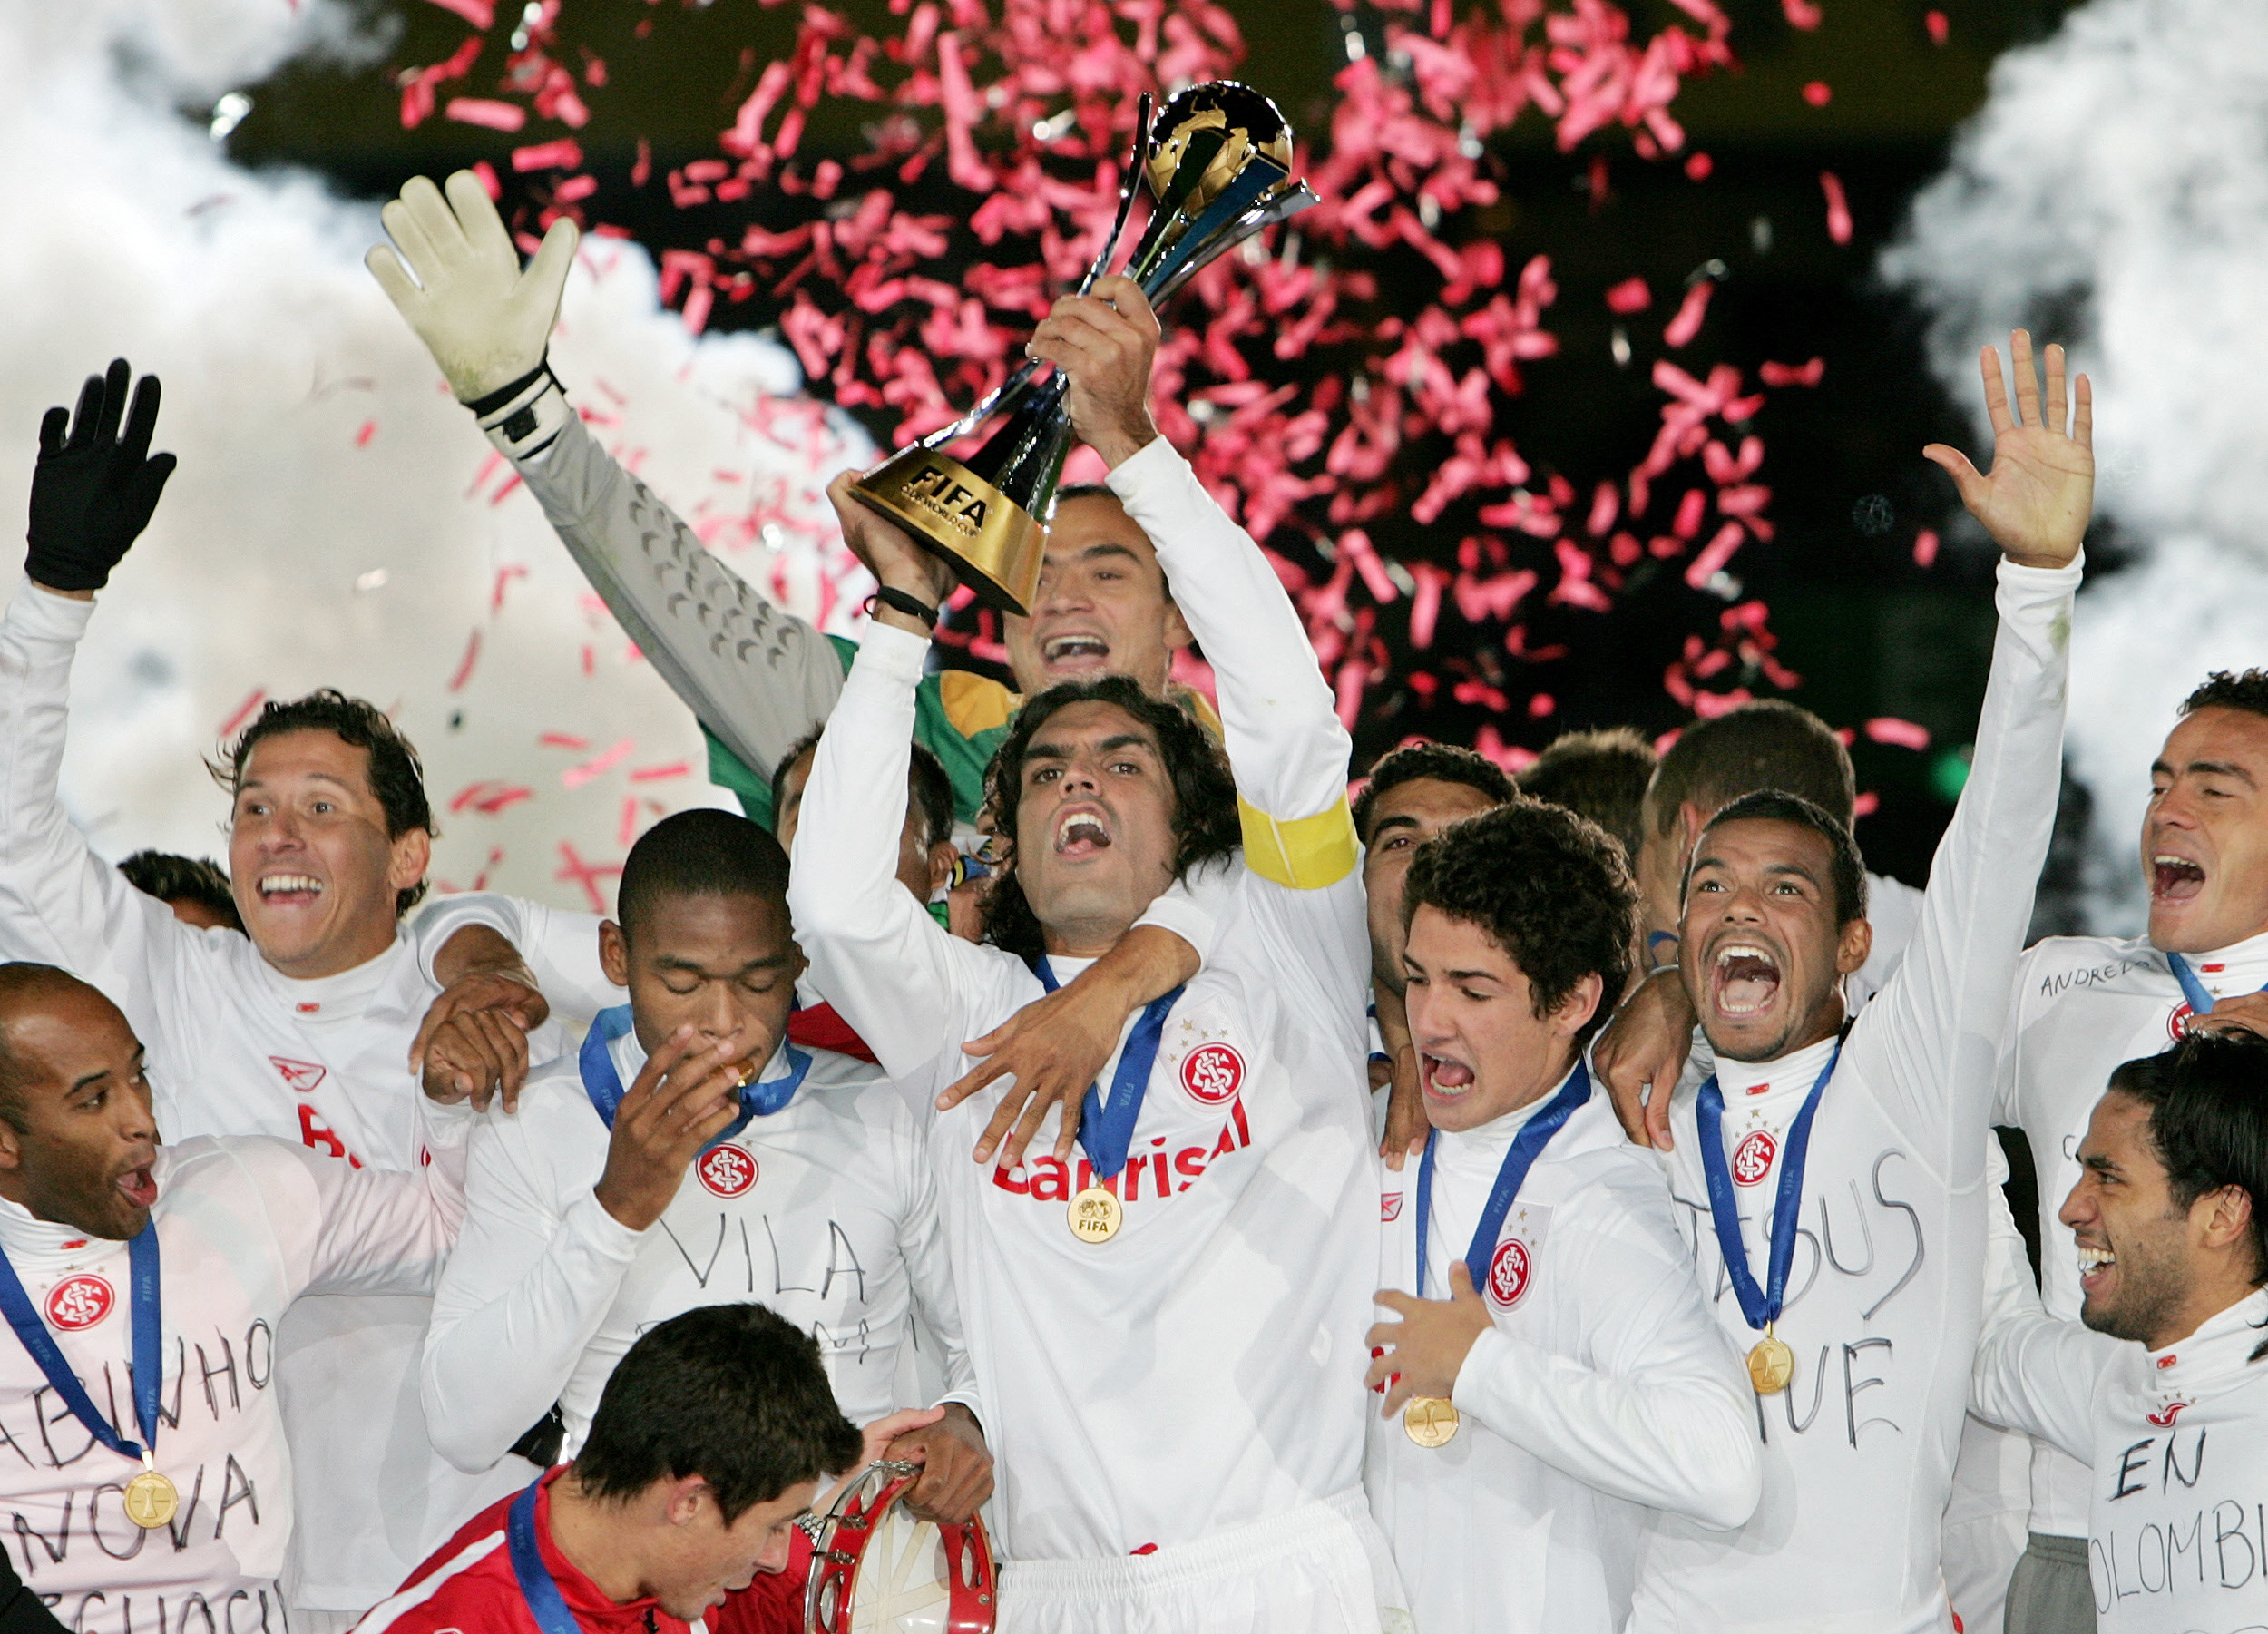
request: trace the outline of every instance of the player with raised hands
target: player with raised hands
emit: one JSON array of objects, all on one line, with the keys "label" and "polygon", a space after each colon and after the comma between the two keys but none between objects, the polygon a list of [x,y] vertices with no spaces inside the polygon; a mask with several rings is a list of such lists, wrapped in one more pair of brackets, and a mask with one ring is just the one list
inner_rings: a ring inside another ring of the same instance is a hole
[{"label": "player with raised hands", "polygon": [[2068,400],[2062,349],[2048,347],[2044,400],[2027,335],[2013,337],[2018,408],[2009,409],[1996,352],[1984,353],[1985,394],[1998,434],[1991,475],[1962,467],[1964,497],[2000,547],[1999,624],[1970,778],[1936,856],[1913,943],[1884,989],[1852,1021],[1841,983],[1869,954],[1864,873],[1847,827],[1809,800],[1772,791],[1736,799],[1705,825],[1686,877],[1679,971],[1714,1060],[1690,1063],[1671,1103],[1671,1188],[1693,1234],[1698,1284],[1748,1363],[1765,1456],[1765,1496],[1746,1527],[1725,1535],[1664,1522],[1636,1597],[1631,1629],[1924,1630],[1950,1625],[1940,1541],[1983,1303],[1992,1063],[2058,793],[2069,616],[2092,486],[2090,388],[2083,375]]},{"label": "player with raised hands", "polygon": [[[228,875],[245,934],[188,925],[92,852],[58,796],[73,659],[96,617],[95,598],[152,515],[174,457],[148,452],[161,398],[156,378],[145,376],[128,399],[132,373],[122,359],[86,384],[75,416],[49,410],[33,476],[28,569],[0,621],[0,956],[54,964],[93,983],[119,1006],[149,1050],[157,1126],[171,1141],[203,1135],[269,1134],[376,1170],[417,1174],[430,1147],[406,1054],[430,1009],[486,1015],[509,1045],[501,1071],[513,1088],[545,1007],[517,962],[468,960],[460,983],[436,996],[402,917],[422,894],[434,825],[414,749],[376,706],[330,691],[269,704],[222,754],[217,774],[230,796]],[[275,1339],[279,1390],[303,1476],[291,1576],[294,1621],[311,1634],[350,1621],[486,1494],[432,1453],[413,1384],[424,1298],[303,1301]]]},{"label": "player with raised hands", "polygon": [[[1375,1190],[1362,1062],[1368,952],[1355,841],[1345,803],[1347,739],[1299,620],[1266,559],[1156,432],[1146,401],[1158,325],[1136,284],[1104,279],[1092,297],[1061,301],[1031,344],[1068,375],[1073,425],[1110,466],[1110,486],[1151,538],[1217,671],[1228,757],[1188,715],[1119,677],[1053,689],[1025,705],[992,767],[993,807],[1014,862],[985,903],[989,947],[953,939],[892,880],[885,791],[899,788],[940,583],[934,561],[836,488],[846,533],[891,592],[868,630],[805,790],[790,902],[818,983],[876,1052],[928,1129],[979,1394],[1007,1404],[987,1426],[1002,1478],[992,1521],[1007,1626],[1031,1629],[1374,1630],[1400,1591],[1361,1490],[1364,1335],[1376,1266]],[[960,1045],[1117,944],[1177,877],[1232,856],[1245,843],[1198,975],[1144,1011],[1089,1095],[1076,1162],[1044,1157],[980,1170],[959,1157],[989,1109],[981,1099],[941,1113],[932,1096],[960,1072]]]}]

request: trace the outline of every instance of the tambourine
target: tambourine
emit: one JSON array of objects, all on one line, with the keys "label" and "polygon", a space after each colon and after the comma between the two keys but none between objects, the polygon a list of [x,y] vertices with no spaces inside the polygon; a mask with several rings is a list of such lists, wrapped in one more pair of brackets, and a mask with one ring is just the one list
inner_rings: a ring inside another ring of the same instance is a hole
[{"label": "tambourine", "polygon": [[807,1634],[991,1634],[995,1626],[997,1590],[993,1559],[981,1517],[955,1526],[919,1521],[899,1504],[922,1473],[920,1464],[882,1459],[870,1466],[842,1494],[826,1515],[807,1524],[814,1546],[806,1591],[805,1625]]}]

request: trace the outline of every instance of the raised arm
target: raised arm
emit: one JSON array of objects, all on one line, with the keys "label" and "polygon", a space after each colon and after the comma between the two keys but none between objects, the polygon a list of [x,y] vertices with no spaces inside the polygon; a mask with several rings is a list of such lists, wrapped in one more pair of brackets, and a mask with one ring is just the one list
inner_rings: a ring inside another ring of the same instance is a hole
[{"label": "raised arm", "polygon": [[668,505],[598,446],[547,366],[547,345],[578,238],[572,221],[556,221],[525,271],[491,200],[472,173],[457,171],[442,189],[415,177],[381,214],[392,244],[373,247],[366,261],[495,446],[512,461],[586,577],[632,640],[704,726],[762,782],[791,745],[826,719],[843,683],[843,659],[818,631],[766,600],[712,555]]},{"label": "raised arm", "polygon": [[1852,1047],[1879,1053],[1886,1107],[1937,1170],[1957,1187],[1980,1178],[1999,1041],[2059,790],[2069,624],[2092,490],[2091,393],[2086,376],[2076,379],[2076,416],[2066,398],[2063,348],[2048,347],[2045,400],[2034,373],[2029,336],[2012,336],[2018,407],[2010,414],[1994,348],[1983,350],[1984,392],[1997,435],[1992,473],[1982,477],[1955,451],[1932,444],[1928,456],[1954,472],[1965,503],[2003,551],[1996,602],[2000,619],[1968,780],[1934,859],[1919,926],[1899,971],[1862,1017]]},{"label": "raised arm", "polygon": [[57,406],[45,416],[34,476],[26,573],[0,621],[0,956],[43,961],[67,968],[104,988],[145,1037],[153,1036],[181,962],[201,934],[176,921],[166,905],[142,895],[92,852],[59,799],[58,776],[66,739],[66,708],[72,663],[93,611],[93,596],[150,518],[174,459],[148,452],[160,402],[157,380],[144,376],[126,414],[130,367],[119,359],[103,377],[89,377],[74,416]]}]

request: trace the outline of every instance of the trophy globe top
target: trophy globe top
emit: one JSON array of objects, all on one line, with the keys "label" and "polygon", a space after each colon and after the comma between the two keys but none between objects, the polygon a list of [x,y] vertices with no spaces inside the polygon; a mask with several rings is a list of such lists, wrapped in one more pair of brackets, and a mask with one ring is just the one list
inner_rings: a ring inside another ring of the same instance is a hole
[{"label": "trophy globe top", "polygon": [[1255,154],[1266,158],[1286,173],[1282,187],[1297,186],[1288,176],[1293,158],[1293,138],[1287,122],[1269,96],[1235,81],[1216,81],[1190,86],[1174,96],[1157,115],[1144,175],[1154,197],[1166,198],[1195,132],[1207,130],[1224,130],[1227,135],[1181,207],[1186,217],[1198,216],[1234,181]]}]

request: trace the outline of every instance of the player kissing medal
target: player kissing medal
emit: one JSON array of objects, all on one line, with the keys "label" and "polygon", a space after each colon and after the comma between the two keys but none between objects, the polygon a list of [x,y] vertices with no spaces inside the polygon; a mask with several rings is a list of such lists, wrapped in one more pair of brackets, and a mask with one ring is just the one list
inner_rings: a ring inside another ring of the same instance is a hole
[{"label": "player kissing medal", "polygon": [[[1486,1265],[1506,1217],[1535,1160],[1549,1140],[1589,1098],[1591,1087],[1586,1064],[1579,1058],[1565,1083],[1521,1128],[1504,1157],[1463,1259],[1468,1268]],[[1413,1443],[1428,1449],[1440,1449],[1454,1438],[1461,1426],[1461,1413],[1447,1397],[1418,1395],[1408,1400],[1403,1412],[1404,1432]],[[1415,1296],[1425,1298],[1430,1204],[1438,1130],[1429,1130],[1421,1163],[1417,1190]]]},{"label": "player kissing medal", "polygon": [[[1077,1139],[1095,1180],[1071,1198],[1066,1213],[1071,1234],[1084,1243],[1100,1244],[1114,1238],[1123,1224],[1123,1205],[1108,1184],[1124,1169],[1133,1130],[1142,1108],[1168,1014],[1184,989],[1178,986],[1145,1006],[1121,1050],[1108,1103],[1102,1101],[1099,1084],[1090,1085],[1083,1097]],[[1044,954],[1036,964],[1036,973],[1048,993],[1055,992],[1060,985]]]},{"label": "player kissing medal", "polygon": [[1780,1158],[1782,1166],[1774,1200],[1766,1284],[1760,1289],[1751,1271],[1740,1228],[1738,1206],[1724,1146],[1722,1093],[1714,1073],[1699,1088],[1696,1107],[1700,1153],[1708,1191],[1712,1220],[1731,1283],[1748,1326],[1764,1332],[1746,1355],[1752,1386],[1759,1396],[1784,1391],[1793,1377],[1794,1360],[1792,1349],[1776,1336],[1776,1319],[1782,1312],[1801,1209],[1802,1189],[1809,1136],[1821,1095],[1840,1058],[1840,1040],[1791,1125]]}]

